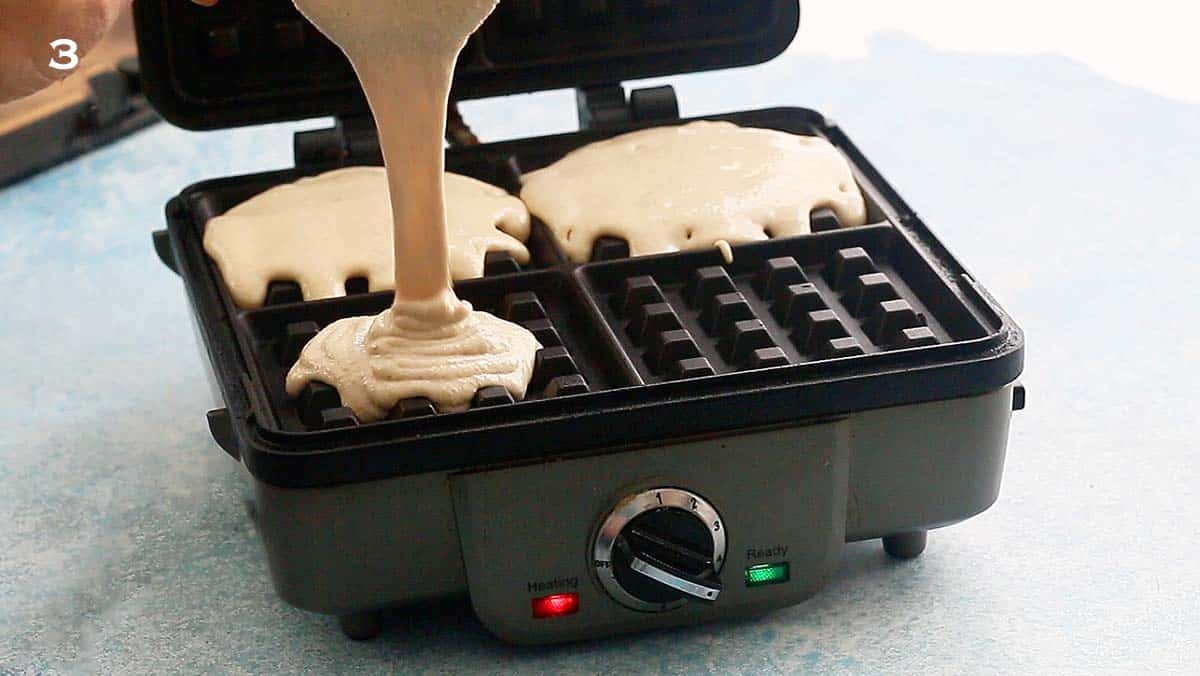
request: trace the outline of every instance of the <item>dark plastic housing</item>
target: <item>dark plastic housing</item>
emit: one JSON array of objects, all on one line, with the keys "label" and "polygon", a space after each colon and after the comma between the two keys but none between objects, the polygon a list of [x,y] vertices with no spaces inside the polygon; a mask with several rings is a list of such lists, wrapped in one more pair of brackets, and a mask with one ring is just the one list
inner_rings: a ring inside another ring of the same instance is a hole
[{"label": "dark plastic housing", "polygon": [[[581,454],[610,452],[635,445],[798,423],[870,409],[988,393],[1013,382],[1022,370],[1023,338],[1019,329],[949,254],[839,129],[807,109],[774,109],[709,118],[827,138],[849,159],[875,225],[848,229],[828,229],[830,215],[817,213],[823,232],[735,248],[736,261],[727,267],[716,250],[624,260],[618,244],[603,257],[617,259],[580,266],[567,262],[540,225],[534,247],[538,269],[461,283],[458,292],[479,306],[533,325],[551,351],[542,356],[530,399],[515,404],[483,391],[470,412],[433,414],[422,400],[405,401],[390,420],[359,426],[329,391],[318,388],[295,401],[282,394],[283,379],[301,344],[319,328],[339,318],[378,312],[387,306],[387,292],[238,312],[201,244],[207,220],[264,189],[332,166],[224,179],[192,186],[167,206],[171,248],[167,259],[183,277],[227,408],[218,437],[261,481],[284,486],[330,485],[424,472],[462,470]],[[593,131],[449,150],[448,169],[499,185],[514,186],[514,168],[539,169],[586,143],[651,124],[641,123]]]},{"label": "dark plastic housing", "polygon": [[[498,9],[472,39],[460,61],[452,96],[459,100],[552,89],[613,83],[634,79],[760,63],[776,56],[790,44],[800,22],[797,0],[502,0]],[[222,2],[211,9],[176,0],[137,0],[134,4],[145,91],[157,110],[171,123],[190,129],[210,129],[334,115],[347,116],[369,112],[351,66],[340,51],[299,14],[289,0],[257,0],[253,2]]]}]

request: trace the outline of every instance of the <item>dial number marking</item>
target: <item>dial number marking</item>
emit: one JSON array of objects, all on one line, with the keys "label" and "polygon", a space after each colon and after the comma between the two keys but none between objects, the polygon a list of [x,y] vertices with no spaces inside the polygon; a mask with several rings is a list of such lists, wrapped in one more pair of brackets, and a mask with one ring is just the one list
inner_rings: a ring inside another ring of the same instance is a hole
[{"label": "dial number marking", "polygon": [[683,600],[666,604],[647,602],[628,593],[617,581],[613,561],[613,550],[617,539],[627,524],[642,513],[664,508],[673,508],[691,512],[709,531],[713,545],[713,561],[718,574],[725,560],[727,536],[719,515],[713,506],[702,497],[683,489],[666,487],[647,490],[620,501],[600,526],[593,542],[592,557],[592,566],[597,579],[614,600],[629,608],[645,612],[658,612],[670,610],[684,604]]}]

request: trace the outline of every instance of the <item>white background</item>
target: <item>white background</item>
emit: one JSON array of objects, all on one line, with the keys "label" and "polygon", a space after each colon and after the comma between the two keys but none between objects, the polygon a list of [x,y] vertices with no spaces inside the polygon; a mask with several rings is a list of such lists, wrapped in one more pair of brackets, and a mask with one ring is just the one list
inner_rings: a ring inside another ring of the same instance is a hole
[{"label": "white background", "polygon": [[1173,98],[1200,102],[1200,3],[1189,0],[1086,1],[1082,0],[1007,0],[1003,2],[974,0],[802,0],[804,14],[800,34],[792,49],[838,56],[864,56],[866,36],[880,31],[900,30],[940,48],[957,51],[1025,53],[1059,53],[1082,62],[1117,82],[1139,86]]}]

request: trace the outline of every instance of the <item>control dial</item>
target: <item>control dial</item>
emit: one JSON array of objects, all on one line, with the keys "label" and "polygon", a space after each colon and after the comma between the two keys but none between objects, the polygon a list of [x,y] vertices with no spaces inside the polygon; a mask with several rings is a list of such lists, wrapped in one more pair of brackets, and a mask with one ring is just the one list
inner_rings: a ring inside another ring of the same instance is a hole
[{"label": "control dial", "polygon": [[647,490],[623,499],[601,524],[593,545],[594,565],[598,579],[614,599],[632,609],[650,612],[660,612],[676,608],[689,601],[711,603],[716,601],[722,590],[719,574],[724,564],[726,549],[725,526],[715,508],[700,496],[687,490],[666,487]]}]

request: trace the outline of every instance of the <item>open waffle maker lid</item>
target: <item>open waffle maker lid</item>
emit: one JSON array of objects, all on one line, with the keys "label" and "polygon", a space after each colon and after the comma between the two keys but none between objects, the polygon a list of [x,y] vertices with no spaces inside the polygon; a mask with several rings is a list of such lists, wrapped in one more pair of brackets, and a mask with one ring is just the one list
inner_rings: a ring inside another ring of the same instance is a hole
[{"label": "open waffle maker lid", "polygon": [[[634,79],[762,63],[781,53],[795,37],[801,13],[797,0],[501,0],[497,9],[469,43],[459,62],[452,98],[460,100],[561,88],[608,84]],[[154,107],[171,123],[188,129],[212,129],[319,117],[364,114],[369,110],[351,66],[340,50],[299,14],[290,0],[223,0],[210,9],[182,0],[138,0],[134,3],[144,88]]]}]

